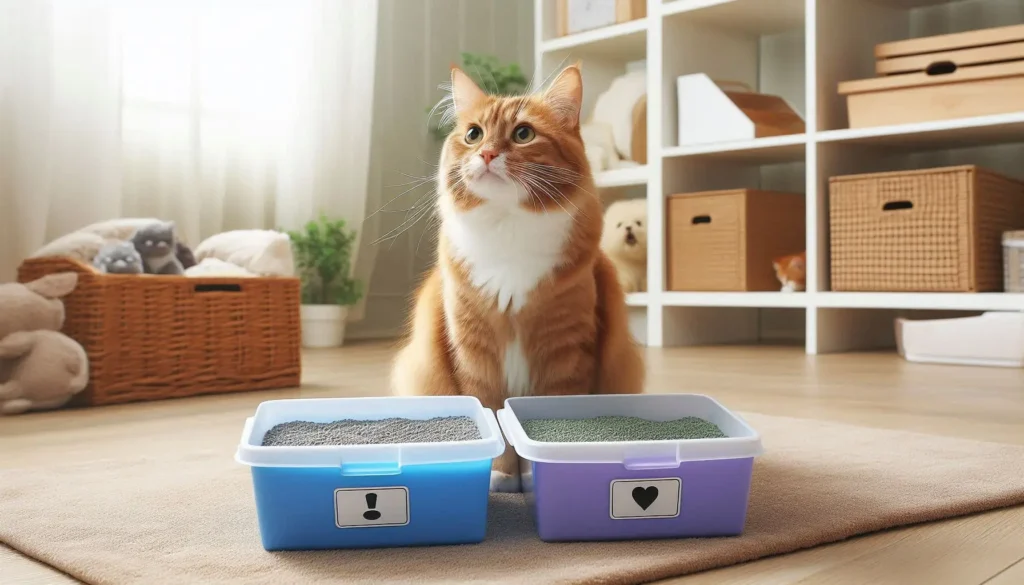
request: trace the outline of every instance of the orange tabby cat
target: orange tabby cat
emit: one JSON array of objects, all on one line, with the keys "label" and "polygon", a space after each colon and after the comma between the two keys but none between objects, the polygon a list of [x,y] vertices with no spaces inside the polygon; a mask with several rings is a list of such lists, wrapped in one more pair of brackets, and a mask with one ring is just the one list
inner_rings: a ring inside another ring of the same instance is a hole
[{"label": "orange tabby cat", "polygon": [[776,275],[782,286],[781,290],[785,292],[799,292],[805,290],[806,276],[806,251],[799,254],[784,256],[776,259],[773,263]]},{"label": "orange tabby cat", "polygon": [[[438,262],[417,293],[409,341],[397,356],[392,375],[393,392],[406,395],[473,395],[486,407],[498,410],[506,398],[515,396],[602,393],[639,393],[643,390],[645,370],[641,353],[628,331],[626,302],[612,265],[599,249],[602,226],[602,206],[597,197],[578,128],[583,84],[578,65],[564,69],[544,93],[518,97],[486,96],[462,70],[452,68],[452,95],[457,126],[444,142],[438,178],[439,210],[442,221],[438,246]],[[520,491],[520,461],[509,447],[492,467],[491,490]]]}]

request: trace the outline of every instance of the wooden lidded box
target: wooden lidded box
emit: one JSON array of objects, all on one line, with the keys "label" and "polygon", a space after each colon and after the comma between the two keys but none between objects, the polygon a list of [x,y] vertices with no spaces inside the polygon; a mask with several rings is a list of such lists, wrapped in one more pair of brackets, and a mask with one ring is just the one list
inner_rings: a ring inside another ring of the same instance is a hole
[{"label": "wooden lidded box", "polygon": [[975,166],[956,166],[943,168],[831,177],[830,185],[831,289],[835,291],[970,292],[1001,291],[1003,287],[1002,232],[1024,226],[1024,183]]},{"label": "wooden lidded box", "polygon": [[799,253],[805,249],[805,198],[804,194],[744,189],[671,195],[667,201],[667,275],[668,291],[778,291],[781,287],[774,273],[773,260],[780,256]]},{"label": "wooden lidded box", "polygon": [[886,43],[875,46],[877,78],[843,82],[839,84],[838,93],[847,96],[850,128],[922,122],[1024,111],[1024,25],[1009,26]]}]

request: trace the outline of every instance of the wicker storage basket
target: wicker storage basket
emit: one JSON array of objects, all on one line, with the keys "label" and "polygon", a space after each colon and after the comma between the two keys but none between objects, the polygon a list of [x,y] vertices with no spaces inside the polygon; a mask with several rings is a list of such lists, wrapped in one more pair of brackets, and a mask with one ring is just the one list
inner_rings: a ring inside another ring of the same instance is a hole
[{"label": "wicker storage basket", "polygon": [[830,183],[831,286],[833,291],[978,292],[1003,290],[1003,281],[1000,242],[1003,231],[1024,226],[1024,184],[975,166],[958,166],[933,169],[832,177]]},{"label": "wicker storage basket", "polygon": [[90,385],[73,399],[72,406],[103,405],[217,393],[297,386],[300,381],[300,282],[293,278],[204,278],[100,274],[90,266],[68,258],[30,258],[19,267],[18,281],[27,282],[52,273],[71,271],[79,273],[77,288],[64,299],[66,318],[63,332],[80,343],[89,355],[91,375]]},{"label": "wicker storage basket", "polygon": [[671,195],[667,201],[667,253],[668,291],[778,291],[781,286],[775,275],[772,262],[776,257],[801,252],[805,247],[805,198],[803,194],[742,189]]},{"label": "wicker storage basket", "polygon": [[1004,232],[1003,237],[1004,271],[1004,287],[1006,292],[1024,292],[1024,231]]}]

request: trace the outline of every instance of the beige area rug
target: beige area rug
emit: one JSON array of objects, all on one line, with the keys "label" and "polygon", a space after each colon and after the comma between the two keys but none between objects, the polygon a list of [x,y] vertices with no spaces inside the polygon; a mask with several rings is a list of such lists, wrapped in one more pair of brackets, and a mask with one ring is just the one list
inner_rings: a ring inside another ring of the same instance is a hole
[{"label": "beige area rug", "polygon": [[[492,497],[488,538],[483,544],[468,546],[345,551],[266,553],[259,544],[249,471],[231,461],[242,421],[230,426],[221,416],[212,430],[209,421],[196,421],[195,430],[142,437],[137,452],[166,446],[160,455],[125,457],[124,446],[95,444],[96,460],[40,469],[0,471],[0,541],[86,582],[101,584],[202,584],[407,583],[586,583],[631,584],[690,573],[805,548],[877,530],[1024,503],[1024,448],[759,415],[747,415],[747,420],[762,433],[767,452],[756,465],[746,534],[738,538],[594,543],[543,544],[536,538],[532,521],[521,496]],[[99,459],[105,453],[121,453],[116,459]],[[125,440],[111,435],[108,442]]]}]

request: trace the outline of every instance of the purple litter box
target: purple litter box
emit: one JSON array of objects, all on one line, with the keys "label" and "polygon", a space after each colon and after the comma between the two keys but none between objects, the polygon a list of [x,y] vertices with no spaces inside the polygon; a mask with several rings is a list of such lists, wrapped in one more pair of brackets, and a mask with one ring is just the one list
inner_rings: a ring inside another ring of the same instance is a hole
[{"label": "purple litter box", "polygon": [[[623,540],[636,539],[736,536],[744,530],[754,458],[762,453],[760,437],[750,426],[711,397],[689,394],[684,395],[599,395],[510,398],[497,414],[504,435],[520,456],[532,463],[532,495],[538,534],[543,541]],[[520,421],[535,419],[581,419],[603,416],[633,416],[657,422],[695,416],[713,423],[722,430],[726,438],[627,442],[559,443],[529,440]]]}]

